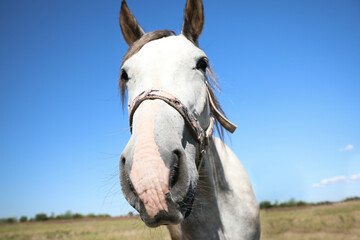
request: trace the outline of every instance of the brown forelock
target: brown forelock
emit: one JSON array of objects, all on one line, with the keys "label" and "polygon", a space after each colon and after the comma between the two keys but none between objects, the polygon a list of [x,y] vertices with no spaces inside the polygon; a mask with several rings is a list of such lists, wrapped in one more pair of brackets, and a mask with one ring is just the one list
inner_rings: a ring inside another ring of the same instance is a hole
[{"label": "brown forelock", "polygon": [[[125,55],[122,61],[121,66],[122,67],[125,61],[135,54],[147,43],[151,41],[170,36],[176,34],[172,31],[168,30],[159,30],[148,33],[144,35],[132,45],[131,45],[129,49]],[[213,69],[209,66],[206,73],[207,85],[209,91],[215,105],[218,110],[226,117],[226,116],[214,92],[214,90],[220,91],[218,83],[217,83]],[[119,79],[119,87],[121,95],[122,101],[123,106],[124,106],[126,86],[126,82],[121,79],[121,73]],[[224,128],[221,124],[216,114],[212,114],[215,116],[215,123],[219,136],[223,141],[224,135]],[[214,113],[213,110],[210,111]]]}]

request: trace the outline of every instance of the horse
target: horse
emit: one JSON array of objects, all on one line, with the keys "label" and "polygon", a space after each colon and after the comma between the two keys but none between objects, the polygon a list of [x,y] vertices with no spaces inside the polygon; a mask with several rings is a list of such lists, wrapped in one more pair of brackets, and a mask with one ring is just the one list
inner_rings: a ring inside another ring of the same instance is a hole
[{"label": "horse", "polygon": [[[172,239],[260,239],[260,226],[259,207],[249,179],[241,163],[222,139],[224,131],[233,132],[237,127],[227,119],[214,92],[217,86],[216,80],[212,78],[212,73],[206,53],[199,48],[198,39],[204,26],[204,9],[202,0],[187,0],[184,12],[184,19],[181,34],[177,35],[172,31],[161,30],[145,33],[131,12],[125,0],[122,0],[119,21],[123,37],[129,47],[122,61],[119,77],[119,91],[121,92],[123,105],[127,96],[130,130],[132,134],[120,157],[120,183],[123,194],[128,203],[138,211],[143,222],[149,227],[167,226]],[[213,136],[214,126],[218,129],[220,138]]]}]

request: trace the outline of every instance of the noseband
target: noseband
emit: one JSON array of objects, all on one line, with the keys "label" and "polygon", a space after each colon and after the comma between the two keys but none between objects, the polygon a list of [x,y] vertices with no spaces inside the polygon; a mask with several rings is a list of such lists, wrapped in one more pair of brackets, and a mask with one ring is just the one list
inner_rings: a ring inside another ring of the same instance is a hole
[{"label": "noseband", "polygon": [[207,147],[209,143],[209,139],[213,133],[214,123],[215,119],[211,114],[210,121],[209,125],[205,131],[200,125],[199,122],[192,112],[178,99],[172,95],[164,91],[160,90],[149,90],[143,92],[136,97],[132,102],[129,108],[129,119],[130,131],[132,134],[132,128],[133,116],[136,110],[143,101],[148,100],[153,100],[158,99],[163,101],[178,111],[192,130],[193,134],[194,133],[199,144],[198,157],[198,168],[200,168]]}]

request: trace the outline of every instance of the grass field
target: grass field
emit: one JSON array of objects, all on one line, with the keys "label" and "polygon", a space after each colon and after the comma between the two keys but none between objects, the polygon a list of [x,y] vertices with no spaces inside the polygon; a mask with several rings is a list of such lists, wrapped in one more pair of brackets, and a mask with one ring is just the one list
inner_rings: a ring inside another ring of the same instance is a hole
[{"label": "grass field", "polygon": [[301,240],[309,240],[313,239],[330,240],[344,239],[349,240],[360,240],[360,201],[351,201],[349,202],[344,202],[331,205],[300,208],[278,209],[263,211],[261,212],[262,232],[262,239],[277,240]]},{"label": "grass field", "polygon": [[[262,232],[262,239],[277,240],[317,239],[338,240],[336,239],[356,240],[360,239],[360,201],[353,201],[324,206],[282,209],[272,209],[261,212]],[[166,228],[148,229],[139,219],[129,218],[115,219],[70,221],[58,221],[38,223],[4,224],[0,225],[0,240],[76,240],[109,240],[144,239],[169,240],[170,238]]]}]

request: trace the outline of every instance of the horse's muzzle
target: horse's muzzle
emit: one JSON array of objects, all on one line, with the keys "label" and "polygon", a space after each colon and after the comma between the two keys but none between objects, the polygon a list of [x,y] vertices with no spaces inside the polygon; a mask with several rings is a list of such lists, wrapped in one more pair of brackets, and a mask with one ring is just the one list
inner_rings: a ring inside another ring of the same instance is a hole
[{"label": "horse's muzzle", "polygon": [[[134,152],[125,150],[121,156],[120,165],[120,179],[122,190],[126,199],[140,214],[141,218],[148,227],[156,227],[160,225],[177,224],[181,222],[191,211],[192,203],[194,198],[196,183],[192,183],[190,180],[187,166],[185,153],[183,149],[178,148],[168,153],[161,154],[161,156],[167,156],[166,160],[160,160],[167,163],[165,166],[154,166],[151,164],[159,161],[151,160],[145,158],[135,160],[127,156],[127,152]],[[135,167],[133,163],[137,161],[143,163]]]}]

